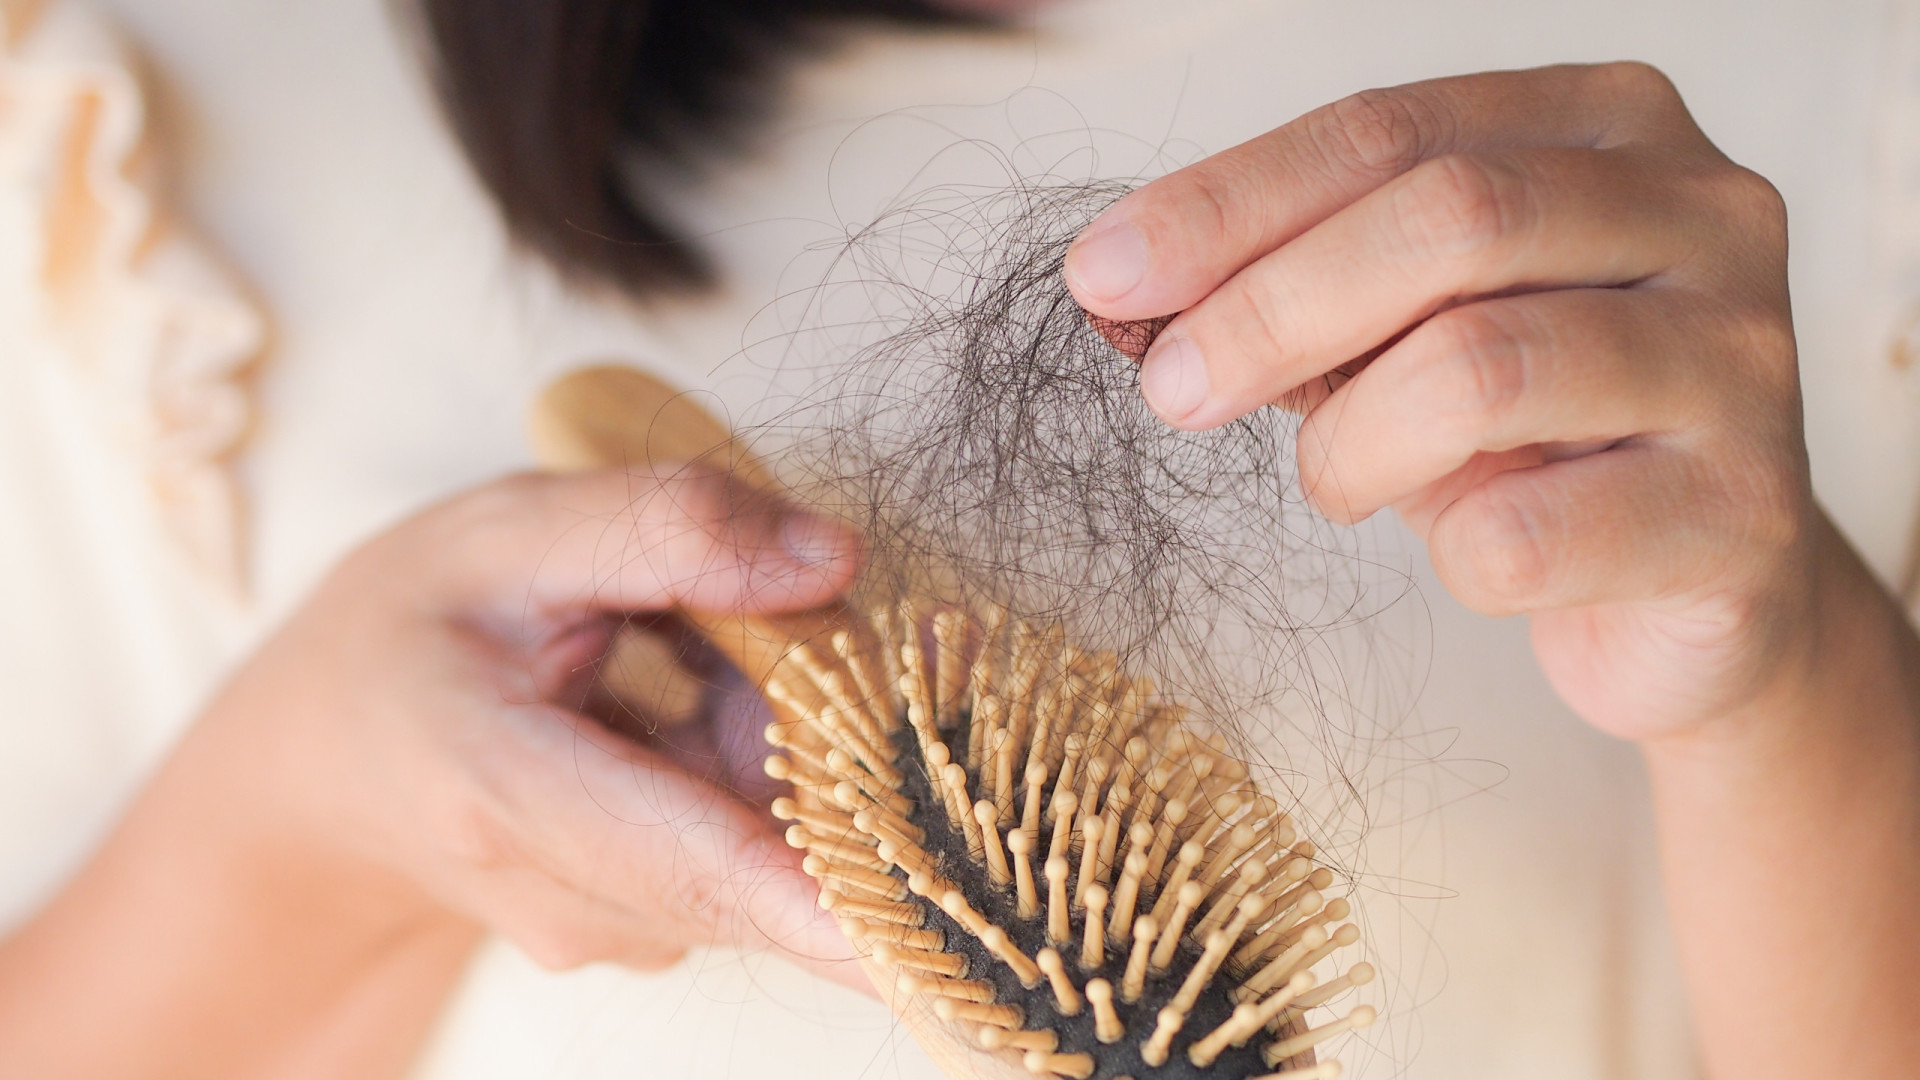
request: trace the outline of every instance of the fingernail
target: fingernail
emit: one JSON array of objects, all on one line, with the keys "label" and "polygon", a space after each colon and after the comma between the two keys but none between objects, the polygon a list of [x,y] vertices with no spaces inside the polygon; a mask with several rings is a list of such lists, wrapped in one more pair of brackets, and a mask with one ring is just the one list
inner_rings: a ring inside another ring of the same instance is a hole
[{"label": "fingernail", "polygon": [[1149,255],[1146,239],[1139,229],[1127,222],[1104,225],[1096,224],[1092,230],[1083,234],[1071,245],[1066,257],[1065,271],[1070,287],[1085,298],[1103,301],[1118,300],[1137,287],[1147,274]]},{"label": "fingernail", "polygon": [[791,558],[810,567],[822,567],[851,555],[855,545],[851,532],[839,523],[805,511],[793,511],[787,515],[781,526],[781,538],[784,549]]},{"label": "fingernail", "polygon": [[1209,389],[1208,374],[1199,350],[1190,340],[1179,334],[1163,334],[1149,350],[1142,363],[1140,374],[1140,390],[1147,403],[1164,421],[1177,422],[1192,414],[1206,399]]}]

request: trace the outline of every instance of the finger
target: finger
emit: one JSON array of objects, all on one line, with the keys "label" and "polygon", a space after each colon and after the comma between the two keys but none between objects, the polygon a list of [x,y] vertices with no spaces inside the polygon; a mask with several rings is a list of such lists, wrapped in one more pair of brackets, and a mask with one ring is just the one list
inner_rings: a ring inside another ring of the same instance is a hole
[{"label": "finger", "polygon": [[1520,147],[1600,147],[1640,138],[1687,139],[1704,145],[1668,79],[1649,66],[1627,63],[1477,74],[1364,92],[1324,107],[1275,130],[1147,185],[1115,203],[1082,233],[1066,256],[1065,277],[1074,296],[1088,310],[1113,319],[1144,319],[1184,310],[1257,258],[1300,235],[1347,204],[1428,159],[1457,153]]},{"label": "finger", "polygon": [[690,944],[655,932],[645,913],[592,894],[530,865],[514,864],[487,868],[461,890],[461,912],[509,940],[538,965],[550,971],[568,971],[591,963],[615,962],[640,970],[661,970],[682,960]]},{"label": "finger", "polygon": [[464,913],[508,938],[539,965],[555,972],[610,961],[642,970],[659,970],[679,962],[690,948],[716,943],[745,950],[769,949],[806,970],[872,996],[874,991],[843,933],[817,905],[818,890],[802,870],[770,859],[761,871],[745,868],[735,872],[742,905],[730,909],[724,925],[705,937],[664,931],[658,916],[643,904],[631,907],[588,892],[532,866],[520,865],[496,868],[474,887]]},{"label": "finger", "polygon": [[771,857],[758,870],[745,865],[734,874],[740,904],[726,909],[718,925],[700,933],[685,933],[679,926],[664,922],[648,903],[623,904],[559,879],[532,865],[494,867],[468,890],[463,912],[510,939],[535,962],[550,970],[570,970],[590,963],[613,962],[643,970],[657,970],[678,963],[690,948],[719,944],[747,950],[770,949],[804,969],[870,995],[874,993],[844,934],[817,905],[818,890],[801,869]]},{"label": "finger", "polygon": [[1202,429],[1228,422],[1394,337],[1405,328],[1460,299],[1551,287],[1602,286],[1638,281],[1669,269],[1709,242],[1704,225],[1668,192],[1671,171],[1630,152],[1581,150],[1449,156],[1424,163],[1247,268],[1174,321],[1149,350],[1141,368],[1141,391],[1160,417],[1181,428]]},{"label": "finger", "polygon": [[1630,443],[1582,458],[1498,473],[1439,512],[1427,537],[1436,572],[1449,591],[1469,607],[1488,615],[1506,615],[1607,603],[1639,602],[1667,597],[1713,575],[1756,537],[1748,535],[1723,486],[1713,483],[1691,455],[1650,441]]},{"label": "finger", "polygon": [[626,951],[715,944],[743,948],[775,947],[821,970],[843,966],[853,953],[838,929],[817,907],[818,891],[800,868],[802,854],[786,847],[764,817],[714,786],[681,772],[660,756],[605,731],[587,719],[547,707],[509,707],[501,717],[511,734],[478,769],[498,796],[499,816],[512,831],[512,847],[554,879],[637,912],[627,929],[635,944]]},{"label": "finger", "polygon": [[651,913],[651,925],[674,924],[689,943],[713,944],[745,950],[770,949],[809,970],[870,994],[870,984],[854,961],[854,950],[834,920],[818,906],[819,888],[801,867],[804,854],[787,846],[757,813],[642,749],[627,754],[605,753],[581,763],[581,779],[595,804],[629,827],[619,853],[631,880],[621,887],[624,895],[658,897],[664,908]]},{"label": "finger", "polygon": [[606,610],[653,610],[676,607],[767,613],[806,609],[829,601],[848,585],[861,557],[858,540],[851,530],[717,472],[668,467],[656,472],[611,471],[515,477],[454,500],[431,515],[423,527],[442,554],[438,583],[503,615],[564,618]]},{"label": "finger", "polygon": [[819,906],[819,887],[799,866],[799,853],[767,843],[763,861],[756,865],[746,859],[723,883],[730,904],[722,936],[748,948],[758,943],[805,969],[870,995],[876,994],[871,982],[857,962],[851,943],[832,917]]},{"label": "finger", "polygon": [[1333,520],[1351,523],[1410,497],[1485,455],[1543,443],[1594,443],[1672,429],[1694,413],[1703,372],[1713,361],[1698,354],[1726,335],[1697,295],[1678,290],[1580,289],[1508,297],[1450,309],[1419,325],[1303,420],[1298,440],[1301,483],[1316,507]]}]

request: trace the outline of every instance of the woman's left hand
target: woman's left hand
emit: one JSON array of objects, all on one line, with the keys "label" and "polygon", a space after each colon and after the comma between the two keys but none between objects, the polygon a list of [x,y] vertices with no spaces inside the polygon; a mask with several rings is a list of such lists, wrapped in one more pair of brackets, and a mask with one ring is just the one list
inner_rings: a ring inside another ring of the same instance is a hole
[{"label": "woman's left hand", "polygon": [[1079,237],[1067,258],[1066,277],[1079,302],[1096,315],[1129,321],[1180,312],[1144,357],[1140,389],[1161,418],[1182,429],[1212,428],[1272,402],[1306,411],[1297,442],[1303,487],[1330,518],[1353,523],[1391,505],[1428,542],[1439,577],[1467,605],[1490,614],[1534,613],[1535,651],[1563,698],[1598,727],[1636,740],[1695,731],[1802,677],[1813,659],[1790,628],[1805,621],[1815,565],[1844,556],[1812,502],[1803,443],[1782,202],[1767,181],[1727,160],[1695,125],[1669,81],[1645,64],[1616,64],[1475,75],[1357,94],[1123,197]]},{"label": "woman's left hand", "polygon": [[[1065,267],[1075,297],[1095,315],[1130,321],[1180,312],[1144,357],[1140,386],[1150,406],[1178,428],[1212,428],[1274,401],[1306,411],[1298,446],[1303,487],[1329,518],[1354,522],[1390,505],[1427,540],[1439,578],[1468,605],[1491,614],[1530,613],[1534,651],[1562,698],[1600,729],[1641,742],[1649,766],[1671,910],[1708,1075],[1732,1078],[1911,1075],[1920,1045],[1913,1017],[1920,934],[1911,903],[1920,881],[1920,641],[1900,609],[1815,504],[1809,481],[1786,272],[1785,210],[1772,186],[1724,157],[1695,125],[1669,81],[1646,65],[1618,64],[1477,75],[1360,94],[1127,195],[1078,238]],[[1795,1020],[1771,1022],[1785,993]]]}]

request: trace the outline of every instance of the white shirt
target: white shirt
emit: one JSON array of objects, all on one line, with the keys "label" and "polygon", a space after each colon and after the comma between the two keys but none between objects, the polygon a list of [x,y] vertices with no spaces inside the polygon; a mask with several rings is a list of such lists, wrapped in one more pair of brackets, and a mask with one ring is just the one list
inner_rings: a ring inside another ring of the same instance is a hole
[{"label": "white shirt", "polygon": [[[1650,0],[1567,6],[1499,0],[1325,4],[1291,0],[1084,3],[1045,13],[1033,34],[874,38],[834,61],[805,68],[760,154],[679,201],[728,276],[723,296],[646,314],[563,291],[541,270],[514,259],[379,0],[106,0],[154,71],[147,100],[172,202],[234,271],[270,328],[254,399],[259,421],[237,462],[252,601],[234,606],[193,579],[141,485],[141,448],[116,442],[95,400],[107,391],[47,356],[0,355],[0,663],[12,708],[0,718],[0,920],[17,921],[59,885],[225,671],[351,546],[431,499],[529,463],[519,425],[530,394],[565,367],[610,356],[649,366],[747,407],[763,389],[731,357],[785,316],[764,306],[819,267],[806,250],[926,183],[1034,173],[1148,175],[1227,147],[1355,89],[1489,68],[1635,57],[1665,68],[1718,145],[1780,186],[1792,211],[1792,273],[1816,491],[1875,567],[1891,577],[1901,563],[1920,482],[1920,401],[1887,349],[1920,286],[1919,169],[1920,32],[1903,4],[1856,0]],[[1399,721],[1400,742],[1352,760],[1377,825],[1350,854],[1367,876],[1360,903],[1388,1017],[1341,1055],[1364,1077],[1608,1080],[1692,1075],[1683,1003],[1661,912],[1644,784],[1633,750],[1592,733],[1558,703],[1533,664],[1522,620],[1486,621],[1453,604],[1397,528],[1380,524],[1351,538],[1354,547],[1406,565],[1421,587],[1370,630],[1379,667],[1355,679],[1376,721]],[[934,1077],[933,1067],[880,1007],[766,958],[701,952],[673,972],[643,976],[605,967],[554,976],[497,945],[482,954],[420,1070],[423,1077]]]}]

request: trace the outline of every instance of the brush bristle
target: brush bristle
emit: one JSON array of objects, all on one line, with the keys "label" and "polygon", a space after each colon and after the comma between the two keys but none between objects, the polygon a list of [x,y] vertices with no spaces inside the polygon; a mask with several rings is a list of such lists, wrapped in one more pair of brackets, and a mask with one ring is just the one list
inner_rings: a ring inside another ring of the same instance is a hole
[{"label": "brush bristle", "polygon": [[1366,1005],[1314,1028],[1307,1014],[1375,975],[1365,962],[1322,984],[1312,972],[1329,954],[1358,942],[1347,899],[1324,897],[1334,879],[1276,802],[1253,785],[1245,765],[1108,656],[1076,651],[1056,628],[944,610],[901,609],[857,621],[788,655],[769,682],[768,693],[792,719],[769,726],[769,774],[792,783],[795,795],[774,804],[831,910],[855,944],[894,971],[901,988],[931,997],[938,1018],[964,1028],[975,1044],[1039,1075],[1091,1080],[1162,1077],[1331,1079],[1340,1065],[1315,1061],[1315,1046],[1375,1019]]}]

